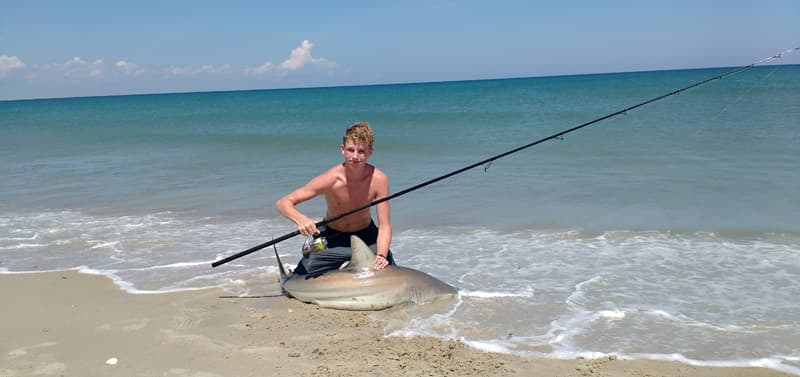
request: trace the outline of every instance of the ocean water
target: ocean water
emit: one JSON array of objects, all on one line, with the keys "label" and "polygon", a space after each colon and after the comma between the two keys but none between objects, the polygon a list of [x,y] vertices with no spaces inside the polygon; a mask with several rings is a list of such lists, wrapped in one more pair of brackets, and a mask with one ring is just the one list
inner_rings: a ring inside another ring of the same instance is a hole
[{"label": "ocean water", "polygon": [[[420,334],[459,339],[477,348],[526,355],[572,358],[576,356],[663,359],[702,365],[757,365],[800,374],[800,146],[800,65],[761,66],[708,84],[520,152],[392,200],[393,250],[399,263],[425,271],[460,288],[460,298],[444,307],[403,307],[373,314],[389,321],[387,332],[394,335]],[[235,295],[277,295],[277,267],[270,250],[254,253],[212,270],[210,262],[295,230],[274,208],[275,200],[342,159],[338,149],[344,127],[358,120],[370,121],[377,132],[373,162],[390,176],[392,193],[538,139],[726,71],[722,69],[689,70],[356,87],[102,97],[0,102],[0,273],[13,273],[73,269],[108,275],[129,292],[143,294],[221,286]],[[285,262],[296,263],[303,239],[295,238],[278,245]],[[302,204],[302,210],[318,218],[325,213],[321,199]]]}]

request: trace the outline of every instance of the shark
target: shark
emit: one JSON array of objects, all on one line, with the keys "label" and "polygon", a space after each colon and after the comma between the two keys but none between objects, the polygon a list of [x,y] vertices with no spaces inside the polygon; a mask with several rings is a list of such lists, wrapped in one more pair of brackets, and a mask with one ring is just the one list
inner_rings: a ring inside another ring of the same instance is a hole
[{"label": "shark", "polygon": [[345,267],[313,277],[287,272],[275,250],[280,272],[280,285],[287,295],[301,301],[318,305],[322,307],[346,310],[381,310],[406,303],[423,304],[437,300],[457,297],[456,288],[430,275],[415,269],[392,265],[377,271],[373,269],[375,256],[366,244],[354,234],[351,238],[352,258]]}]

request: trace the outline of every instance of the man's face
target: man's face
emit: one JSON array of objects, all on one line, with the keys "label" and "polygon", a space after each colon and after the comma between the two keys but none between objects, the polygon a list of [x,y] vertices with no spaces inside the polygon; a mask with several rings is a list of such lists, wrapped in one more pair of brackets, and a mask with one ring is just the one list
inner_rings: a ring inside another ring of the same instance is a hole
[{"label": "man's face", "polygon": [[363,166],[371,155],[373,151],[372,147],[356,142],[348,138],[345,143],[341,146],[342,154],[346,164],[353,166]]}]

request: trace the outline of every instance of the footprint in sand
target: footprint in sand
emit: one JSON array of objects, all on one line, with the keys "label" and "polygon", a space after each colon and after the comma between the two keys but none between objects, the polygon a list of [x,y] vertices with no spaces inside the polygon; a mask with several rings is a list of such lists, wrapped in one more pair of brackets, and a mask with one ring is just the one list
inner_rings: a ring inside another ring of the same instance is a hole
[{"label": "footprint in sand", "polygon": [[159,332],[168,340],[172,342],[187,343],[196,346],[201,346],[213,351],[222,352],[230,348],[230,344],[213,340],[209,337],[197,334],[187,334],[181,333],[173,329],[164,329]]},{"label": "footprint in sand", "polygon": [[190,329],[196,327],[196,324],[202,320],[202,311],[193,309],[185,309],[185,308],[178,311],[178,313],[174,316],[172,320],[174,328],[181,329]]}]

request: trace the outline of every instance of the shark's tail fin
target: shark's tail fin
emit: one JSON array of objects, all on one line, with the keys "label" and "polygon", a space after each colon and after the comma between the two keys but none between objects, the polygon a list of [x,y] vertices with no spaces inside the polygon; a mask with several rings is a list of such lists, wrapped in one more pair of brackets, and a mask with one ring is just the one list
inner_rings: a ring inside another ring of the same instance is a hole
[{"label": "shark's tail fin", "polygon": [[274,243],[273,245],[274,251],[278,264],[280,275],[281,282],[285,281],[290,275],[286,270],[279,256],[277,249],[277,248]]}]

